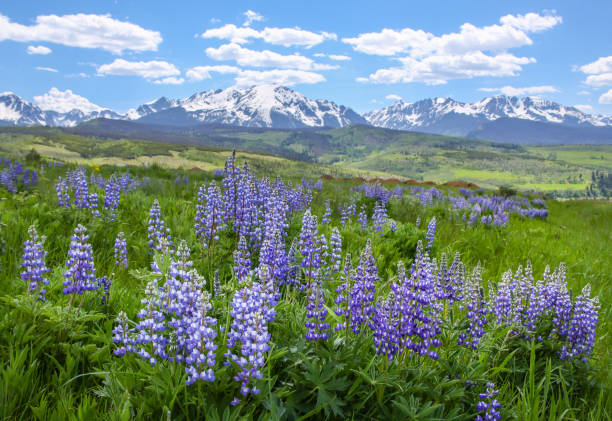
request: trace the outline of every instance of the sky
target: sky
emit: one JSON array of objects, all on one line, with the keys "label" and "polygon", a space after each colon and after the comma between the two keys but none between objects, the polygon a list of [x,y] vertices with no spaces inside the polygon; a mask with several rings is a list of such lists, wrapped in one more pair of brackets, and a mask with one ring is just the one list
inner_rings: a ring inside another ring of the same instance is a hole
[{"label": "sky", "polygon": [[440,0],[433,2],[399,1],[269,1],[247,2],[99,0],[95,1],[30,1],[0,2],[0,92],[11,91],[47,110],[67,111],[75,107],[85,110],[108,108],[122,112],[160,97],[183,98],[202,91],[269,83],[285,85],[313,99],[328,99],[362,113],[387,106],[400,99],[410,102],[432,97],[450,97],[461,102],[473,102],[492,95],[538,96],[588,112],[612,115],[612,1],[472,1]]}]

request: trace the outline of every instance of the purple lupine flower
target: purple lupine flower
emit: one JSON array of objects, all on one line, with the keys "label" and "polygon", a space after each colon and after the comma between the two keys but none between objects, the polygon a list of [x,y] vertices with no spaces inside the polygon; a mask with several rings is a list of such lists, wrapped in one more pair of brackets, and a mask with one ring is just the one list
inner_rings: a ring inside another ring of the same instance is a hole
[{"label": "purple lupine flower", "polygon": [[433,244],[433,242],[435,237],[436,225],[436,220],[435,216],[430,219],[430,220],[428,224],[427,232],[425,237],[427,241],[427,243],[426,250],[431,251]]},{"label": "purple lupine flower", "polygon": [[437,275],[437,291],[439,300],[447,300],[450,306],[452,306],[454,302],[461,300],[463,296],[462,291],[464,283],[465,273],[465,267],[461,261],[459,252],[456,252],[454,259],[449,268],[447,262],[446,254],[443,253],[440,260],[440,266]]},{"label": "purple lupine flower", "polygon": [[94,290],[98,288],[94,265],[91,245],[88,243],[89,237],[86,232],[86,228],[79,224],[76,228],[72,236],[66,264],[68,268],[63,275],[66,279],[63,284],[65,288],[63,291],[64,295],[71,294],[70,307],[76,294],[81,295],[86,291]]},{"label": "purple lupine flower", "polygon": [[246,243],[246,239],[243,237],[241,237],[238,243],[238,248],[234,251],[233,255],[234,261],[234,274],[239,283],[247,281],[250,275],[251,267],[250,253]]},{"label": "purple lupine flower", "polygon": [[128,268],[127,251],[127,242],[123,232],[119,232],[115,240],[114,244],[114,248],[115,266],[122,266],[126,269]]},{"label": "purple lupine flower", "polygon": [[352,281],[354,277],[352,266],[352,258],[350,253],[346,253],[343,271],[340,277],[341,283],[336,289],[337,296],[334,301],[337,306],[335,310],[336,315],[340,316],[343,321],[337,324],[334,329],[338,331],[346,329],[348,335],[348,328],[350,320],[350,314],[351,310],[350,305],[350,294],[352,290]]},{"label": "purple lupine flower", "polygon": [[34,225],[31,225],[28,230],[29,239],[25,240],[21,266],[24,268],[21,274],[21,279],[28,284],[28,293],[35,292],[39,297],[43,301],[46,290],[44,286],[50,283],[44,276],[50,270],[46,267],[45,260],[47,253],[43,248],[44,238],[39,237]]},{"label": "purple lupine flower", "polygon": [[205,194],[204,186],[202,186],[198,195],[198,207],[196,213],[196,222],[195,224],[196,236],[201,239],[203,248],[211,250],[214,249],[214,242],[219,240],[218,233],[225,228],[223,217],[223,202],[221,198],[221,192],[215,181],[212,181],[209,186]]},{"label": "purple lupine flower", "polygon": [[598,297],[590,298],[591,287],[588,283],[583,289],[581,294],[576,299],[573,305],[573,312],[571,318],[564,328],[560,331],[560,335],[564,337],[564,343],[560,353],[560,359],[572,358],[581,356],[585,362],[592,351],[594,345],[596,329],[598,322],[598,311],[600,307]]},{"label": "purple lupine flower", "polygon": [[311,286],[308,297],[308,303],[306,306],[306,316],[308,320],[306,321],[305,326],[308,330],[305,336],[307,340],[312,341],[323,340],[323,341],[328,339],[329,324],[326,322],[327,310],[325,307],[325,300],[321,285],[321,277],[319,275]]},{"label": "purple lupine flower", "polygon": [[167,240],[169,247],[172,245],[172,240],[169,228],[167,228],[165,222],[161,216],[161,208],[158,200],[156,198],[149,212],[148,229],[148,245],[154,250],[161,251],[161,239],[163,238]]},{"label": "purple lupine flower", "polygon": [[374,231],[376,233],[382,234],[384,225],[387,221],[387,216],[386,207],[382,201],[377,201],[372,218]]},{"label": "purple lupine flower", "polygon": [[398,281],[391,286],[399,302],[400,328],[400,341],[402,347],[423,356],[427,356],[433,359],[437,359],[438,355],[432,348],[438,347],[442,344],[436,336],[441,332],[440,326],[441,322],[438,317],[439,309],[436,297],[435,276],[436,269],[427,252],[423,250],[420,240],[417,245],[417,252],[408,277],[402,262],[398,263]]},{"label": "purple lupine flower", "polygon": [[501,419],[501,414],[498,410],[501,408],[501,404],[496,400],[495,396],[499,394],[499,390],[495,390],[495,384],[489,382],[487,385],[487,389],[486,393],[480,393],[479,396],[480,401],[478,403],[476,407],[479,412],[484,412],[484,415],[476,415],[475,421],[492,421]]},{"label": "purple lupine flower", "polygon": [[321,219],[321,225],[325,225],[330,224],[331,220],[331,210],[330,203],[331,202],[327,201],[325,203],[325,212]]},{"label": "purple lupine flower", "polygon": [[240,393],[245,397],[249,394],[259,394],[259,389],[252,383],[263,376],[261,369],[265,364],[265,354],[269,349],[270,334],[268,332],[265,314],[268,310],[261,295],[261,285],[257,282],[253,282],[252,285],[243,287],[235,293],[232,301],[230,314],[233,319],[227,339],[227,351],[225,355],[228,360],[225,364],[229,365],[231,361],[241,369],[233,379],[241,383]]},{"label": "purple lupine flower", "polygon": [[367,230],[368,217],[364,206],[362,205],[358,216],[358,220],[360,224],[362,232]]},{"label": "purple lupine flower", "polygon": [[318,270],[322,264],[322,260],[320,242],[320,238],[317,231],[317,217],[311,214],[310,209],[307,209],[303,217],[298,246],[302,259],[300,264],[304,271],[307,281],[306,285],[301,287],[310,290],[310,284],[315,277]]},{"label": "purple lupine flower", "polygon": [[97,286],[102,292],[102,296],[101,301],[102,305],[108,304],[109,299],[110,289],[112,282],[107,276],[104,276],[100,278],[97,278]]},{"label": "purple lupine flower", "polygon": [[112,338],[117,347],[113,352],[116,356],[124,356],[128,352],[134,352],[134,340],[132,339],[133,329],[128,328],[128,322],[127,315],[124,311],[120,311],[116,319],[117,324],[112,332],[113,336]]},{"label": "purple lupine flower", "polygon": [[375,310],[374,302],[375,284],[379,279],[378,274],[378,269],[374,258],[372,254],[371,242],[368,240],[364,249],[361,254],[359,263],[354,272],[353,285],[349,295],[350,326],[355,334],[359,334],[363,328],[369,326],[370,318]]},{"label": "purple lupine flower", "polygon": [[71,199],[68,191],[69,187],[67,179],[62,179],[62,177],[58,177],[57,183],[55,184],[56,192],[58,199],[58,206],[63,207],[70,207],[71,203]]},{"label": "purple lupine flower", "polygon": [[213,276],[213,289],[214,297],[217,299],[221,299],[222,292],[221,291],[220,276],[218,268],[214,273]]},{"label": "purple lupine flower", "polygon": [[400,350],[399,343],[400,345],[400,329],[399,325],[400,321],[397,302],[396,298],[392,291],[385,300],[379,299],[375,312],[372,318],[373,342],[378,354],[387,356],[388,360],[392,360]]},{"label": "purple lupine flower", "polygon": [[344,205],[340,210],[340,223],[342,227],[345,227],[346,223],[349,219],[349,211],[348,207]]},{"label": "purple lupine flower", "polygon": [[163,311],[162,297],[156,280],[152,280],[147,285],[145,289],[145,298],[141,300],[143,307],[137,314],[139,321],[136,327],[136,334],[133,340],[134,352],[141,358],[146,361],[152,366],[156,365],[158,357],[167,358],[166,348],[169,342],[163,333],[166,331],[165,318]]},{"label": "purple lupine flower", "polygon": [[489,311],[486,301],[484,299],[484,292],[480,285],[481,283],[481,269],[479,263],[474,270],[472,276],[467,278],[465,282],[463,296],[463,301],[459,309],[466,309],[466,316],[469,321],[469,325],[466,331],[459,334],[458,344],[476,350],[481,338],[484,334],[484,327],[487,323],[487,315]]},{"label": "purple lupine flower", "polygon": [[205,292],[195,293],[194,312],[186,312],[183,320],[183,324],[185,328],[186,338],[185,350],[186,354],[185,359],[186,366],[185,370],[188,375],[186,383],[188,385],[192,384],[199,379],[211,382],[215,380],[215,374],[213,369],[215,362],[217,345],[213,344],[217,333],[214,327],[217,323],[217,320],[207,315],[213,307],[209,301],[209,295]]},{"label": "purple lupine flower", "polygon": [[105,208],[110,211],[111,218],[113,219],[116,217],[115,212],[119,205],[120,197],[120,187],[116,180],[114,176],[105,184],[104,190],[105,188],[104,204]]},{"label": "purple lupine flower", "polygon": [[340,267],[342,258],[342,239],[338,230],[335,226],[332,230],[330,239],[331,255],[331,267],[332,273],[337,273],[340,271]]}]

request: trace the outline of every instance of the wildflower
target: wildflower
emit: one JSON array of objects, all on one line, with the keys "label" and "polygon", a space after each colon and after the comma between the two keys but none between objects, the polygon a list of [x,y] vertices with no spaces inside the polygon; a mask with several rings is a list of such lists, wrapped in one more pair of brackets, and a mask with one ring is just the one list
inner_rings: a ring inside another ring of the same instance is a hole
[{"label": "wildflower", "polygon": [[47,254],[43,247],[44,237],[40,238],[34,225],[31,225],[28,230],[29,239],[25,240],[21,266],[24,268],[21,274],[22,280],[28,284],[28,292],[38,294],[40,299],[43,299],[46,292],[44,286],[49,284],[49,281],[43,276],[50,271],[46,266],[45,262],[45,258]]}]

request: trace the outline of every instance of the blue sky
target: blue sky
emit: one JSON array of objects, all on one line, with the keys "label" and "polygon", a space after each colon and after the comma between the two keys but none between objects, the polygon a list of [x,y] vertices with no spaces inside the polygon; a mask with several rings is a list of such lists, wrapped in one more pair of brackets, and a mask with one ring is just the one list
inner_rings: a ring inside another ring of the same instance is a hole
[{"label": "blue sky", "polygon": [[262,83],[282,83],[312,98],[328,99],[363,112],[386,106],[401,98],[408,102],[438,96],[469,102],[499,93],[540,96],[567,105],[579,105],[586,112],[612,114],[612,1],[524,1],[498,2],[330,1],[205,2],[200,0],[179,2],[133,1],[124,0],[87,2],[79,1],[3,2],[0,9],[0,91],[11,91],[47,109],[66,110],[74,106],[93,109],[100,107],[124,111],[162,96],[181,98],[200,91]]}]

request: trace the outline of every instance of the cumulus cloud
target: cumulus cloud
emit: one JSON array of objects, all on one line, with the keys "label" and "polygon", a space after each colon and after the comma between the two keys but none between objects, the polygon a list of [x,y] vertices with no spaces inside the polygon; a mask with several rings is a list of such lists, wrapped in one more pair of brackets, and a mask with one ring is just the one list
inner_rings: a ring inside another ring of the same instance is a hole
[{"label": "cumulus cloud", "polygon": [[[516,76],[525,64],[536,62],[533,58],[518,57],[507,53],[490,56],[479,51],[468,54],[460,55],[435,55],[422,59],[416,59],[409,57],[398,59],[404,66],[380,69],[371,75],[365,80],[376,83],[397,83],[422,82],[431,85],[441,85],[452,79],[468,78],[492,76]],[[364,81],[365,77],[357,80]]]},{"label": "cumulus cloud", "polygon": [[260,71],[246,70],[242,71],[236,76],[235,81],[237,86],[247,86],[263,84],[274,84],[286,86],[292,86],[298,84],[312,84],[326,81],[323,75],[317,73],[299,70],[288,69],[284,70],[274,69],[276,70]]},{"label": "cumulus cloud", "polygon": [[385,97],[385,98],[389,100],[392,100],[397,101],[402,100],[402,97],[398,95],[394,94],[390,94]]},{"label": "cumulus cloud", "polygon": [[245,70],[232,66],[198,66],[188,70],[185,75],[192,81],[198,81],[212,78],[212,73],[227,74],[235,74],[235,82],[237,86],[248,86],[262,84],[274,84],[288,86],[299,84],[310,84],[322,82],[326,80],[322,75],[314,72],[292,69],[276,69],[264,71]]},{"label": "cumulus cloud", "polygon": [[605,93],[601,95],[599,99],[599,103],[604,104],[612,104],[612,88]]},{"label": "cumulus cloud", "polygon": [[37,66],[36,69],[36,70],[50,72],[57,73],[58,71],[57,69],[50,67]]},{"label": "cumulus cloud", "polygon": [[583,112],[588,113],[592,112],[593,111],[593,107],[590,105],[574,105],[574,107]]},{"label": "cumulus cloud", "polygon": [[302,46],[308,48],[321,43],[328,39],[337,40],[336,34],[325,32],[316,33],[302,29],[298,27],[292,28],[283,28],[267,27],[260,31],[254,29],[249,27],[238,27],[232,24],[227,24],[221,27],[210,29],[201,34],[202,39],[212,38],[229,40],[233,43],[243,44],[249,42],[250,39],[261,39],[267,43],[275,45],[281,45],[286,47],[295,46]]},{"label": "cumulus cloud", "polygon": [[27,49],[27,54],[32,55],[46,55],[51,53],[53,51],[49,48],[41,45],[37,46],[28,46]]},{"label": "cumulus cloud", "polygon": [[264,17],[260,14],[251,10],[248,10],[242,14],[245,16],[245,21],[242,26],[249,26],[254,22],[259,21],[263,21]]},{"label": "cumulus cloud", "polygon": [[506,86],[499,88],[480,88],[477,90],[485,92],[499,92],[505,95],[510,96],[533,95],[548,93],[555,93],[560,91],[553,86],[547,85],[541,85],[543,86],[517,87],[510,86]]},{"label": "cumulus cloud", "polygon": [[[377,83],[422,82],[429,84],[443,84],[452,79],[488,76],[516,76],[524,65],[535,62],[534,58],[516,56],[508,52],[509,49],[530,45],[533,43],[528,34],[552,28],[562,22],[562,18],[555,15],[541,15],[534,13],[523,15],[508,15],[500,18],[500,24],[481,27],[465,22],[458,32],[436,36],[420,29],[406,28],[399,30],[385,28],[379,32],[365,33],[352,38],[344,38],[343,42],[351,45],[355,51],[371,55],[388,56],[404,55],[396,58],[402,65],[397,67],[383,68],[370,75],[366,80]],[[367,78],[360,77],[359,82]]]},{"label": "cumulus cloud", "polygon": [[[584,83],[593,87],[598,88],[612,86],[612,56],[598,58],[597,60],[579,67],[578,70],[579,70],[588,75]],[[604,104],[612,104],[612,88],[599,97],[599,103]]]},{"label": "cumulus cloud", "polygon": [[221,66],[197,66],[188,70],[185,75],[192,81],[200,81],[205,79],[209,79],[212,77],[211,73],[230,74],[235,74],[240,73],[241,69],[237,67],[231,66],[219,65]]},{"label": "cumulus cloud", "polygon": [[87,113],[103,109],[99,106],[90,102],[87,98],[74,93],[69,89],[62,91],[53,86],[48,92],[40,96],[35,96],[34,100],[41,109],[46,110],[51,110],[63,113],[68,112],[74,109],[77,109]]},{"label": "cumulus cloud", "polygon": [[167,85],[179,85],[185,82],[184,78],[170,77],[169,77],[153,81],[154,84]]},{"label": "cumulus cloud", "polygon": [[139,76],[148,79],[154,79],[179,75],[180,71],[172,64],[165,61],[140,61],[134,62],[121,59],[115,59],[112,63],[102,65],[98,68],[97,73],[102,76],[109,75],[132,76]]},{"label": "cumulus cloud", "polygon": [[299,54],[283,55],[267,50],[261,51],[256,51],[241,47],[238,43],[224,44],[218,48],[206,48],[206,54],[211,58],[218,61],[233,60],[240,66],[259,67],[273,67],[285,69],[314,70],[326,70],[338,68],[334,66],[316,63],[311,59],[303,56]]},{"label": "cumulus cloud", "polygon": [[79,14],[58,16],[54,15],[45,15],[37,16],[35,24],[29,26],[11,22],[9,18],[0,13],[0,41],[7,40],[22,42],[31,42],[36,41],[49,42],[74,47],[102,49],[120,55],[124,50],[139,51],[156,51],[158,45],[162,40],[161,34],[156,31],[148,30],[134,24],[113,19],[108,15]]}]

